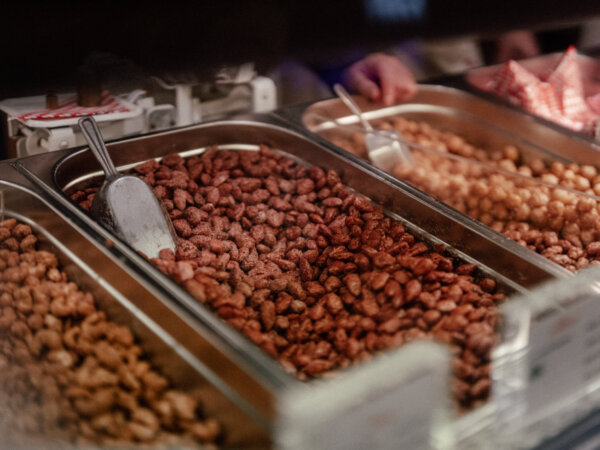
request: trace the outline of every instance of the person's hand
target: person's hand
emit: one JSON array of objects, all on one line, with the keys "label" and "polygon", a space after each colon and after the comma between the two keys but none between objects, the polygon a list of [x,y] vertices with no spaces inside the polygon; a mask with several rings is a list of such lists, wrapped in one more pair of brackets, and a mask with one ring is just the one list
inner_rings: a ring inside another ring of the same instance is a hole
[{"label": "person's hand", "polygon": [[540,50],[535,37],[531,31],[523,30],[517,30],[502,34],[498,39],[497,44],[497,49],[494,61],[498,63],[507,61],[511,59],[520,59],[529,58],[540,54]]},{"label": "person's hand", "polygon": [[381,53],[374,53],[355,63],[344,71],[342,75],[342,82],[349,90],[360,94],[372,101],[380,102],[387,106],[408,99],[416,93],[418,88],[415,79],[409,70],[398,58]]}]

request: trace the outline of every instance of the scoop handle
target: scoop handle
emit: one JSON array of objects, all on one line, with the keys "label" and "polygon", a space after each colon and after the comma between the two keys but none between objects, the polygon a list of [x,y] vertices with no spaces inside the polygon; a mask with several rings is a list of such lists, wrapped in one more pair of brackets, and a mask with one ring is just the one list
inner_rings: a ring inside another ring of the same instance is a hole
[{"label": "scoop handle", "polygon": [[115,178],[119,176],[119,174],[112,161],[105,145],[101,134],[96,122],[93,117],[87,116],[79,120],[78,124],[91,150],[104,171],[107,179]]},{"label": "scoop handle", "polygon": [[338,96],[351,111],[356,115],[357,115],[363,126],[368,132],[373,132],[373,127],[369,123],[364,117],[360,109],[355,101],[341,84],[334,84],[333,88],[335,92]]}]

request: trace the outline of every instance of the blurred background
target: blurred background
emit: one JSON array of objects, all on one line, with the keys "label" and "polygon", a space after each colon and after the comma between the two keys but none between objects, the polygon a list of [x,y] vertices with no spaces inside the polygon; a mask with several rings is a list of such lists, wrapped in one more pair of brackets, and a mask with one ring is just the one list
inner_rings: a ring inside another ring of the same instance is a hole
[{"label": "blurred background", "polygon": [[[78,131],[68,132],[69,121],[53,122],[40,114],[71,102],[71,106],[97,107],[117,101],[117,107],[110,110],[104,129],[109,139],[249,112],[260,112],[331,96],[330,86],[341,78],[344,70],[374,51],[396,56],[418,81],[464,72],[467,68],[537,54],[564,50],[574,44],[592,54],[600,47],[599,25],[600,1],[515,1],[371,0],[321,1],[229,0],[213,2],[178,0],[157,4],[129,1],[112,2],[38,1],[9,1],[2,2],[0,36],[2,63],[0,67],[1,153],[3,157],[21,156],[79,144]],[[15,142],[22,137],[30,138],[27,144]]]}]

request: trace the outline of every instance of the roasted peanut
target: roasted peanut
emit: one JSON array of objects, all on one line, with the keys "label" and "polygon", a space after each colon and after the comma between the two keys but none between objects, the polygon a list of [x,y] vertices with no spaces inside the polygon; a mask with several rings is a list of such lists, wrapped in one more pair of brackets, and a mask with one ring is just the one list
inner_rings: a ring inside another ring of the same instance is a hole
[{"label": "roasted peanut", "polygon": [[[0,331],[10,333],[11,337],[0,341],[0,395],[13,412],[3,425],[12,427],[5,437],[6,445],[20,447],[20,432],[49,437],[79,443],[84,438],[87,445],[106,446],[118,441],[120,446],[131,446],[135,440],[158,444],[167,436],[173,436],[173,430],[182,430],[181,443],[192,438],[204,443],[211,443],[218,436],[220,428],[214,421],[203,421],[198,414],[196,401],[185,394],[167,395],[168,381],[153,370],[149,362],[139,360],[145,357],[129,329],[109,321],[104,313],[97,310],[93,296],[80,290],[59,267],[56,257],[48,251],[36,251],[37,239],[30,226],[11,220],[0,224],[0,238],[16,240],[8,246],[14,250],[5,254],[0,249],[0,260],[6,264],[3,274],[4,285],[8,279],[13,284],[0,295]],[[162,256],[179,270],[179,280],[195,281],[184,273],[192,263],[175,260],[175,255],[162,252]],[[190,194],[183,190],[177,194],[180,202],[190,202]],[[149,164],[139,170],[150,171],[156,164]],[[186,189],[181,180],[174,183],[181,189]],[[74,198],[86,199],[86,192]],[[230,297],[239,302],[238,297],[234,294]],[[174,164],[181,159],[171,158]],[[143,405],[151,405],[154,411]]]}]

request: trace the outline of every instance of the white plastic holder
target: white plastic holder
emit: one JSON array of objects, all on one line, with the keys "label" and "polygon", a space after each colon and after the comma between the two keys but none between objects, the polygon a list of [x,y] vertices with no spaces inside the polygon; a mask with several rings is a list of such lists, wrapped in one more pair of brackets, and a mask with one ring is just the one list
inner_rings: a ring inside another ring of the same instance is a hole
[{"label": "white plastic holder", "polygon": [[584,417],[600,405],[600,268],[590,267],[571,278],[552,281],[528,294],[512,300],[502,307],[506,323],[503,344],[494,351],[494,360],[493,401],[496,408],[497,444],[501,447],[526,448],[538,445]]},{"label": "white plastic holder", "polygon": [[258,113],[272,111],[277,107],[277,89],[274,81],[270,78],[261,76],[257,76],[249,82],[252,88],[252,107],[253,111]]},{"label": "white plastic holder", "polygon": [[188,84],[177,84],[174,86],[175,96],[175,104],[177,112],[177,126],[184,126],[194,123],[194,106],[192,92],[192,85]]},{"label": "white plastic holder", "polygon": [[420,341],[375,357],[372,361],[346,370],[334,379],[311,382],[288,391],[281,397],[279,405],[280,416],[275,432],[276,448],[284,450],[351,450],[374,449],[382,450],[411,449],[432,449],[447,450],[454,447],[449,426],[449,353],[442,345],[431,342]]}]

